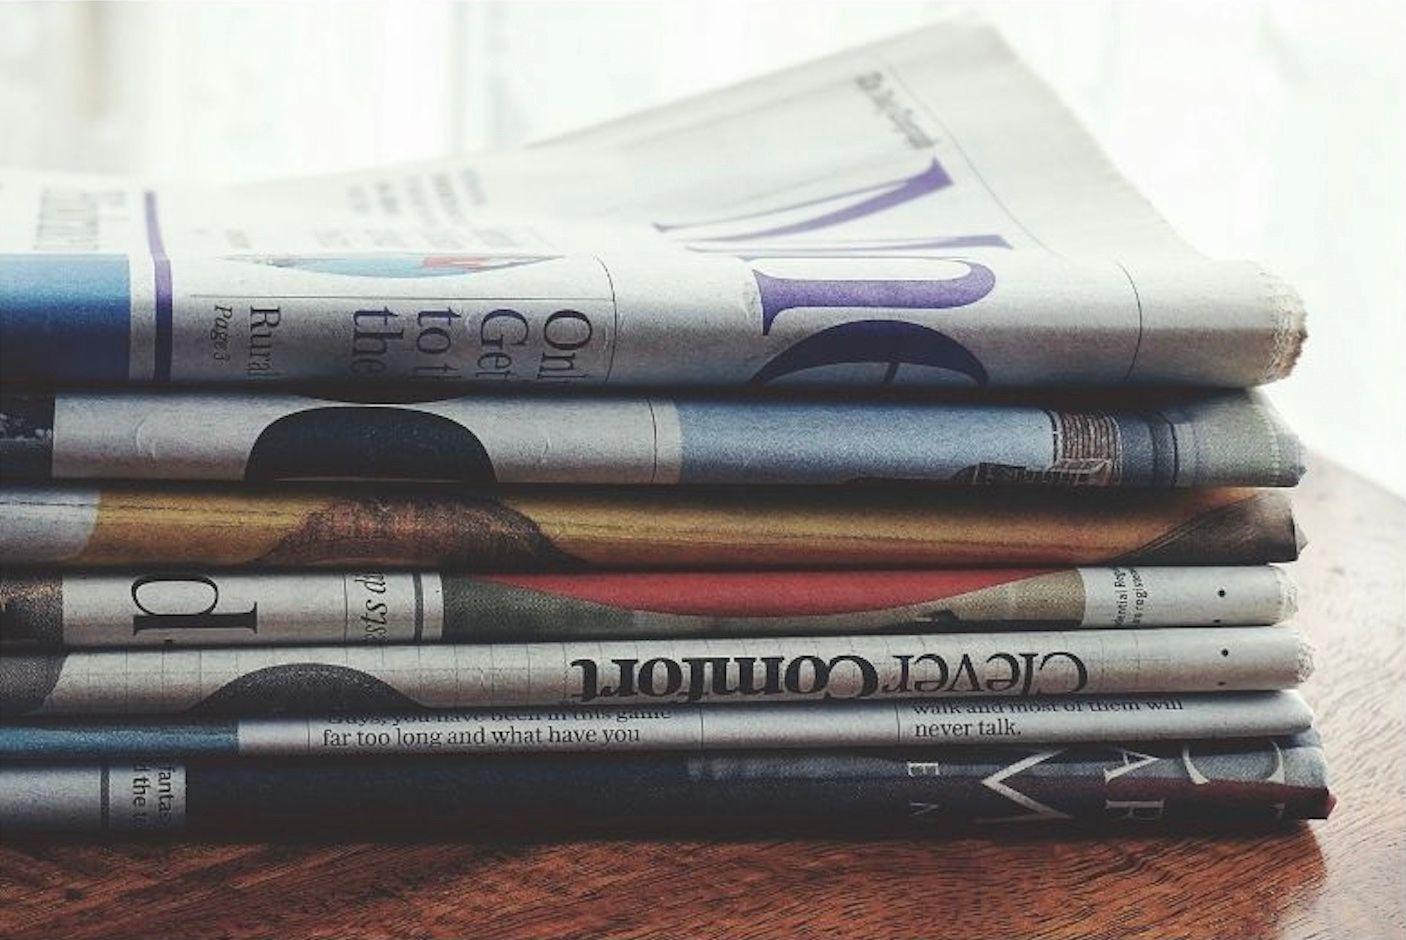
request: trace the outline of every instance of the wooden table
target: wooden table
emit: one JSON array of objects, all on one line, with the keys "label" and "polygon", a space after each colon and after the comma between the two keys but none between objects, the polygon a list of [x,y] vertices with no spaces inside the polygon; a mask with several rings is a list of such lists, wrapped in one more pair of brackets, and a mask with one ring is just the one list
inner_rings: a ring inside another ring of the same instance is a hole
[{"label": "wooden table", "polygon": [[1331,820],[1274,834],[1201,837],[1130,835],[1101,839],[1008,834],[955,840],[856,841],[820,838],[728,842],[651,840],[453,844],[247,844],[102,846],[9,841],[0,851],[0,937],[422,937],[909,936],[1122,937],[1406,937],[1406,503],[1344,470],[1319,461],[1299,495],[1299,509],[1312,544],[1295,570],[1302,588],[1300,623],[1319,645],[1319,669],[1306,691],[1318,711],[1340,802]]}]

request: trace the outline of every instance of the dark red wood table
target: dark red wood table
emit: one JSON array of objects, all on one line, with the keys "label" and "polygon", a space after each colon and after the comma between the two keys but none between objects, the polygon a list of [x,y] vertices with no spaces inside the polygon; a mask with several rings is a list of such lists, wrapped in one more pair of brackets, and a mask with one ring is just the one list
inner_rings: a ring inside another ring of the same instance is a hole
[{"label": "dark red wood table", "polygon": [[1110,838],[1001,834],[978,838],[866,841],[823,837],[742,841],[611,840],[410,844],[266,844],[105,845],[6,840],[0,851],[0,937],[524,937],[995,936],[1028,937],[1406,937],[1406,514],[1406,503],[1347,471],[1319,461],[1298,495],[1298,506],[1311,543],[1295,570],[1303,594],[1298,622],[1318,644],[1318,671],[1305,691],[1319,713],[1339,804],[1331,820],[1275,833],[1221,837],[1131,834]]}]

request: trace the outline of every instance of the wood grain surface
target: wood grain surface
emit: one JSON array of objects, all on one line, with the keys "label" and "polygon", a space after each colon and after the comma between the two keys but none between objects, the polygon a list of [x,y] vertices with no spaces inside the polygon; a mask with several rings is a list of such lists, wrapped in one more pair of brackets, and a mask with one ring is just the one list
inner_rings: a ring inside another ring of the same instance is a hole
[{"label": "wood grain surface", "polygon": [[5,839],[0,851],[0,937],[578,937],[1159,937],[1406,937],[1406,530],[1406,503],[1343,470],[1319,461],[1296,499],[1311,543],[1295,570],[1302,591],[1299,622],[1319,647],[1319,668],[1305,692],[1318,711],[1339,804],[1330,820],[1270,834],[1216,836],[1134,835],[1100,838],[1004,833],[979,838],[890,840],[815,838],[716,841],[618,840],[427,843],[106,845]]}]

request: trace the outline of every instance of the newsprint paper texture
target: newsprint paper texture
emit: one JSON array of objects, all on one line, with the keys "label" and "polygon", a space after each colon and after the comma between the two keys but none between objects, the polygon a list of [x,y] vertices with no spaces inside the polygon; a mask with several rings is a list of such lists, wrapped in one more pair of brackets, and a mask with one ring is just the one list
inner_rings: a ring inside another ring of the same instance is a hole
[{"label": "newsprint paper texture", "polygon": [[1236,392],[1148,401],[1140,407],[1085,409],[1006,404],[646,398],[470,397],[385,405],[258,393],[76,393],[0,395],[0,477],[15,480],[150,479],[251,481],[324,480],[433,480],[472,483],[739,484],[833,484],[860,481],[921,481],[960,484],[1183,487],[1239,485],[1293,486],[1303,473],[1299,444],[1261,396]]},{"label": "newsprint paper texture", "polygon": [[7,833],[57,831],[134,835],[221,834],[248,839],[311,831],[336,836],[420,833],[436,837],[506,830],[518,835],[544,827],[597,828],[607,834],[692,821],[710,832],[822,826],[872,835],[879,828],[916,835],[959,828],[1062,823],[1133,831],[1155,827],[1276,825],[1290,820],[1326,818],[1333,805],[1320,740],[1310,732],[1284,737],[1199,741],[970,746],[891,749],[615,754],[608,761],[569,755],[387,757],[366,759],[146,759],[76,764],[7,764],[0,768],[0,824]]},{"label": "newsprint paper texture", "polygon": [[981,700],[963,699],[854,703],[666,706],[612,709],[595,708],[436,710],[394,714],[352,714],[315,717],[247,718],[224,721],[28,721],[0,724],[0,758],[31,761],[121,759],[136,754],[161,754],[171,757],[494,753],[554,751],[597,753],[645,750],[730,750],[756,748],[788,749],[1023,742],[1048,744],[1098,741],[1204,739],[1291,734],[1308,730],[1314,715],[1297,691],[1152,696],[1107,696]]},{"label": "newsprint paper texture", "polygon": [[1277,491],[1226,489],[1172,491],[973,490],[901,488],[590,488],[476,490],[457,487],[284,489],[189,487],[10,487],[0,488],[0,564],[57,564],[77,567],[170,565],[284,568],[377,566],[492,571],[564,571],[596,569],[738,569],[1140,564],[1159,565],[1239,565],[1294,560],[1303,542],[1287,498]]},{"label": "newsprint paper texture", "polygon": [[206,190],[120,179],[17,172],[0,173],[0,364],[9,379],[43,384],[352,382],[360,386],[723,387],[756,391],[797,386],[1256,385],[1289,373],[1304,337],[1302,304],[1289,288],[1251,263],[1208,260],[1192,252],[1118,174],[1047,89],[1022,66],[991,29],[958,19],[523,150],[345,175]]},{"label": "newsprint paper texture", "polygon": [[1016,628],[1115,628],[1274,624],[1295,611],[1295,589],[1286,572],[1273,566],[1125,567],[1057,569],[967,569],[781,572],[653,572],[574,574],[471,575],[426,571],[248,572],[149,569],[132,573],[0,570],[0,642],[9,653],[28,649],[274,645],[331,643],[364,644],[835,634],[871,632],[957,632]]},{"label": "newsprint paper texture", "polygon": [[232,716],[329,711],[365,712],[503,705],[625,705],[705,701],[726,704],[812,700],[1278,690],[1298,686],[1312,671],[1311,650],[1305,637],[1283,626],[1167,629],[617,641],[533,644],[275,647],[22,654],[0,657],[0,716],[187,714]]}]

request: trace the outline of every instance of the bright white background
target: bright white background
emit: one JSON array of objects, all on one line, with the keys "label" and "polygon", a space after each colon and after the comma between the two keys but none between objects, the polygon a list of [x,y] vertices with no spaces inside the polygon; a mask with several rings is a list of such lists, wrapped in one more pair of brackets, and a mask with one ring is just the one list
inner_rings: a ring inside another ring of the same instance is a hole
[{"label": "bright white background", "polygon": [[[930,22],[951,8],[929,2],[675,0],[655,2],[421,2],[0,4],[0,163],[214,180],[307,173],[519,144]],[[1123,169],[1187,238],[1210,255],[1259,259],[1299,287],[1310,310],[1308,347],[1293,379],[1272,388],[1273,397],[1311,445],[1402,493],[1406,487],[1406,5],[1390,2],[1090,2],[974,4],[1057,90]]]}]

